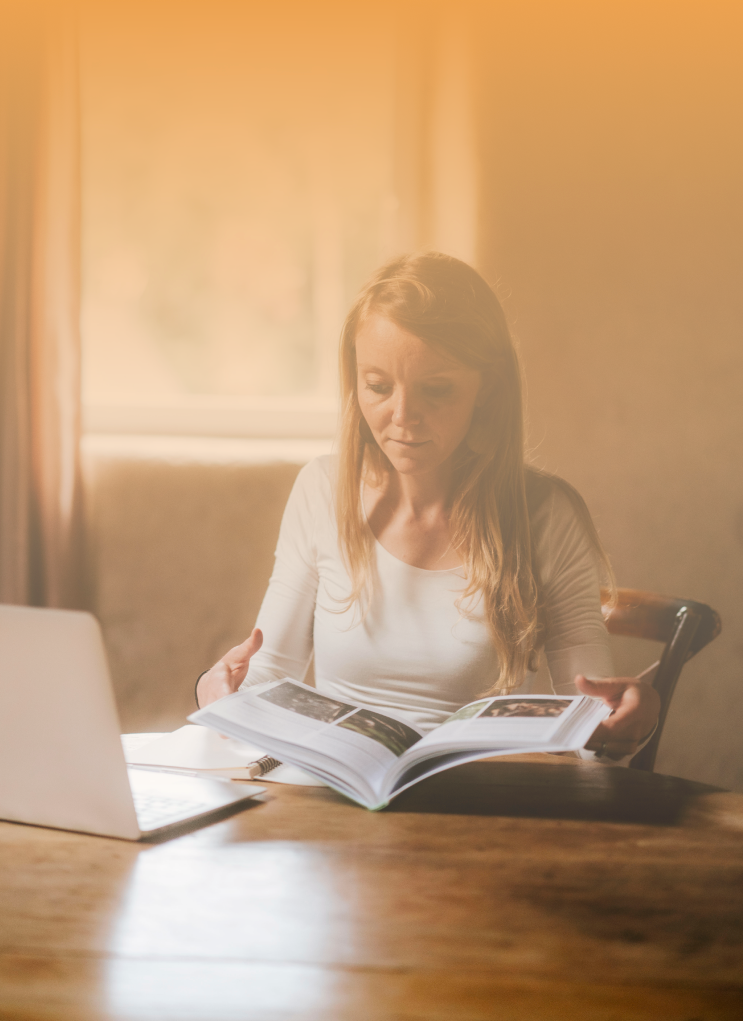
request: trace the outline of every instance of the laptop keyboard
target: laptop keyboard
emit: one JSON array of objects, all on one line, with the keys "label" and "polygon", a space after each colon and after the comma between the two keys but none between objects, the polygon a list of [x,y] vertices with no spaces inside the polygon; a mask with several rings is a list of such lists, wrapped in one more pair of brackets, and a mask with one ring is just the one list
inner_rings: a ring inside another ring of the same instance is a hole
[{"label": "laptop keyboard", "polygon": [[214,808],[213,804],[192,799],[133,792],[133,799],[138,822],[141,830],[145,831],[158,828],[166,825],[170,822],[182,817],[196,816]]}]

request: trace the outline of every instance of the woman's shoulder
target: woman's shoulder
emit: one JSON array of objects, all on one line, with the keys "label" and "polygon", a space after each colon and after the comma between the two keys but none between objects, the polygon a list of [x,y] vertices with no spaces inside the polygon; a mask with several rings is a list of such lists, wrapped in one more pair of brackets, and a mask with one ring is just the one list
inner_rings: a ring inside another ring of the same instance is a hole
[{"label": "woman's shoulder", "polygon": [[526,499],[532,537],[538,551],[568,543],[587,543],[600,547],[590,512],[581,494],[570,483],[558,476],[527,465],[525,476]]},{"label": "woman's shoulder", "polygon": [[556,513],[562,517],[582,517],[582,512],[588,513],[585,503],[581,495],[570,483],[558,476],[532,466],[525,466],[525,484],[527,508],[532,523]]},{"label": "woman's shoulder", "polygon": [[600,541],[587,506],[579,492],[569,483],[559,477],[528,466],[525,478],[529,518],[534,552],[544,579],[563,565],[574,564],[586,558],[604,560]]},{"label": "woman's shoulder", "polygon": [[301,497],[313,504],[321,503],[326,504],[332,502],[332,498],[336,465],[336,457],[329,454],[316,457],[301,468],[297,476],[293,490],[295,497]]},{"label": "woman's shoulder", "polygon": [[305,485],[323,485],[330,482],[335,473],[336,457],[332,454],[326,454],[315,457],[305,464],[301,469],[298,475],[298,480],[300,477]]},{"label": "woman's shoulder", "polygon": [[282,535],[284,540],[302,544],[313,543],[329,521],[334,520],[333,501],[331,478],[333,470],[333,459],[328,456],[320,456],[303,465],[297,474],[286,504],[282,520]]}]

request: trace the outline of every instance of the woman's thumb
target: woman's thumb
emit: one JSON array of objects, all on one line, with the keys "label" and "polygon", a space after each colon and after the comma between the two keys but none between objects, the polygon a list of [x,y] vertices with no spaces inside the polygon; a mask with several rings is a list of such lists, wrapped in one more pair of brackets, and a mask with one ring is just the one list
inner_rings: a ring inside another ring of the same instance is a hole
[{"label": "woman's thumb", "polygon": [[618,679],[611,678],[603,679],[589,679],[582,675],[577,675],[575,679],[576,687],[585,695],[596,698],[600,698],[606,701],[611,702],[620,699],[627,685],[625,681]]},{"label": "woman's thumb", "polygon": [[244,642],[230,650],[221,660],[228,668],[233,676],[238,675],[242,681],[247,671],[250,659],[261,647],[263,640],[262,632],[256,627],[251,634]]},{"label": "woman's thumb", "polygon": [[255,628],[245,643],[246,649],[246,653],[249,657],[253,655],[261,648],[263,641],[263,635],[261,629]]}]

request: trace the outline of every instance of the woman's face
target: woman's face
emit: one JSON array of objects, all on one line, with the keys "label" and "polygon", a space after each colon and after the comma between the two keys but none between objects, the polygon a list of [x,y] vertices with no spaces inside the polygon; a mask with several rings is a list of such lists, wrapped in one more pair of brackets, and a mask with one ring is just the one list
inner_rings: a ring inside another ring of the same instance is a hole
[{"label": "woman's face", "polygon": [[377,443],[399,473],[409,475],[421,475],[436,469],[447,461],[462,442],[469,428],[482,384],[481,373],[439,353],[415,335],[382,316],[369,316],[356,335],[357,391],[360,409]]}]

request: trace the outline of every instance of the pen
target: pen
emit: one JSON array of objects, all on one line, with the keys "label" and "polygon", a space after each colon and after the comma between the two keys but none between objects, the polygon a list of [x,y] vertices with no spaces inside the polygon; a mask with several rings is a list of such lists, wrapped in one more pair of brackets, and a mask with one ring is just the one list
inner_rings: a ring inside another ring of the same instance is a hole
[{"label": "pen", "polygon": [[128,768],[148,771],[168,773],[183,776],[203,777],[204,774],[196,771],[177,768],[170,768],[152,765],[129,763]]},{"label": "pen", "polygon": [[212,775],[218,771],[198,771],[175,768],[171,768],[138,764],[129,764],[129,768],[159,773],[166,773],[174,775],[203,779],[214,780],[227,783],[233,782],[233,779],[253,779],[254,774],[251,773],[247,778],[240,777],[234,778],[228,776]]},{"label": "pen", "polygon": [[[131,763],[128,767],[142,770],[169,773],[182,776],[191,776],[199,778],[228,779],[229,778],[212,775],[218,772],[217,770],[205,770],[197,771],[178,768],[173,768],[142,764]],[[253,763],[248,763],[243,767],[231,767],[235,769],[244,769],[247,773],[247,778],[252,779],[259,777],[271,771],[281,765],[280,761],[268,756],[264,756]]]}]

